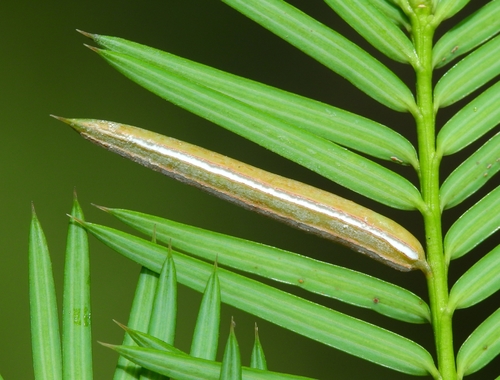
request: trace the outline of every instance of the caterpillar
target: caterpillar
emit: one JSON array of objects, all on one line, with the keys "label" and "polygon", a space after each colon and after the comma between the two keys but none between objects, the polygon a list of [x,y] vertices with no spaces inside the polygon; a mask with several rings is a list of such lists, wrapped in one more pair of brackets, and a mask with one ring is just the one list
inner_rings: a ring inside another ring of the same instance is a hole
[{"label": "caterpillar", "polygon": [[169,137],[139,128],[109,121],[86,119],[69,119],[55,117],[67,123],[85,138],[114,152],[152,169],[181,181],[195,186],[252,210],[280,220],[293,226],[345,245],[401,271],[420,269],[427,273],[429,269],[421,244],[411,233],[394,221],[351,201],[301,182],[274,174],[203,148]]}]

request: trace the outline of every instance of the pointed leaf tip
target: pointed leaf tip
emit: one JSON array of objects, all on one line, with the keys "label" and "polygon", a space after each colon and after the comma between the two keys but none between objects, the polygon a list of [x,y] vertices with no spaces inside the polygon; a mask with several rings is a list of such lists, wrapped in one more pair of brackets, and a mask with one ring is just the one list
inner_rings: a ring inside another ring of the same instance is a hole
[{"label": "pointed leaf tip", "polygon": [[72,215],[68,214],[66,214],[71,220],[83,226],[85,225],[85,222],[83,220],[76,217]]},{"label": "pointed leaf tip", "polygon": [[102,342],[100,341],[98,341],[96,342],[103,346],[111,349],[116,350],[116,348],[119,346],[111,344]]},{"label": "pointed leaf tip", "polygon": [[127,326],[121,323],[114,319],[112,321],[125,331],[127,331],[130,329]]},{"label": "pointed leaf tip", "polygon": [[79,29],[76,29],[77,32],[85,36],[86,37],[93,39],[95,39],[95,34],[92,34]]},{"label": "pointed leaf tip", "polygon": [[91,203],[91,205],[105,212],[111,212],[111,209],[104,206],[96,205],[98,204]]},{"label": "pointed leaf tip", "polygon": [[96,47],[86,44],[83,44],[84,46],[97,53],[98,53],[103,49],[100,49]]}]

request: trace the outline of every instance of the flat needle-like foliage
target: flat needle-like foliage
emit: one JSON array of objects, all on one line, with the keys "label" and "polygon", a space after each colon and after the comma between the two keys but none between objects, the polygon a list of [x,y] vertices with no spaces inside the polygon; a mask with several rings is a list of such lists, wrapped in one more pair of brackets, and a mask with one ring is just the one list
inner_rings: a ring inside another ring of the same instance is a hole
[{"label": "flat needle-like foliage", "polygon": [[[205,190],[237,204],[334,241],[401,271],[420,271],[429,291],[427,301],[406,289],[379,278],[280,249],[129,210],[99,207],[154,241],[86,221],[77,213],[73,221],[105,244],[143,267],[123,345],[106,345],[121,355],[115,378],[234,379],[300,379],[296,376],[271,372],[257,336],[249,368],[242,366],[233,321],[223,358],[217,361],[221,301],[323,344],[405,374],[455,380],[479,371],[500,353],[500,314],[497,310],[476,327],[455,353],[452,323],[454,311],[473,306],[496,293],[500,287],[500,245],[482,257],[453,284],[447,273],[454,260],[474,251],[483,240],[497,238],[500,227],[500,185],[482,197],[476,195],[500,171],[500,83],[500,0],[491,0],[435,38],[435,32],[444,20],[458,18],[469,0],[325,0],[326,4],[380,53],[377,58],[352,41],[283,0],[223,0],[227,4],[327,67],[383,106],[387,113],[406,112],[413,116],[417,140],[415,145],[388,125],[330,105],[222,71],[156,49],[116,37],[81,32],[98,46],[90,48],[126,77],[160,97],[307,168],[348,189],[388,207],[421,213],[426,241],[420,241],[396,221],[356,203],[308,185],[251,166],[194,145],[117,122],[57,117],[90,141],[152,169]],[[292,285],[408,323],[427,324],[434,335],[435,346],[426,348],[402,335],[294,295],[258,280],[256,276]],[[174,348],[177,281],[204,294],[189,354]],[[54,342],[46,359],[59,364],[56,327],[49,331],[34,317],[34,351],[44,351],[42,333]],[[476,142],[476,150],[445,178],[440,178],[440,162]],[[45,278],[46,294],[33,293],[34,316],[52,319],[36,306],[41,296],[53,305],[48,268],[43,274],[31,276],[33,290]],[[43,237],[34,216],[31,256],[34,261],[46,257]],[[412,89],[382,61],[400,62],[414,73],[415,85]],[[446,232],[441,225],[447,210],[467,201],[470,205]],[[440,109],[457,103],[464,105],[441,126],[435,119]],[[397,163],[414,169],[418,186],[393,169]],[[438,78],[436,68],[446,68]]]}]

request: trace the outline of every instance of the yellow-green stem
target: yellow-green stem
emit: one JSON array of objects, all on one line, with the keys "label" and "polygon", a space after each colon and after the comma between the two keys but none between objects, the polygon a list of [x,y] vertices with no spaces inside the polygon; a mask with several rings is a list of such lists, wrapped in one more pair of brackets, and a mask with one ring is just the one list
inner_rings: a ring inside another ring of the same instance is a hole
[{"label": "yellow-green stem", "polygon": [[429,294],[439,371],[443,380],[453,380],[457,379],[453,346],[452,321],[451,315],[448,309],[448,300],[447,267],[443,252],[441,224],[441,212],[439,198],[439,170],[440,158],[436,155],[435,144],[435,117],[433,101],[432,74],[432,43],[435,26],[431,24],[432,16],[430,12],[431,7],[425,1],[421,1],[419,5],[415,5],[412,20],[412,35],[420,62],[415,66],[418,113],[414,115],[417,125],[420,165],[421,192],[427,208],[423,212],[425,226],[427,253],[427,258],[431,271],[427,278]]}]

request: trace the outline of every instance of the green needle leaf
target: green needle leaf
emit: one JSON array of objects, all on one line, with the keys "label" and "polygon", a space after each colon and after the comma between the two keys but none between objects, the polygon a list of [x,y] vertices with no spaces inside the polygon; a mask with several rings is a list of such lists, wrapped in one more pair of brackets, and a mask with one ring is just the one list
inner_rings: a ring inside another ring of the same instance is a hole
[{"label": "green needle leaf", "polygon": [[[410,15],[414,13],[412,6],[409,1],[410,0],[383,0],[393,4],[401,9],[406,15],[410,14]],[[381,0],[374,0],[377,1],[383,1]]]},{"label": "green needle leaf", "polygon": [[440,194],[442,209],[448,209],[460,203],[478,190],[496,174],[500,169],[500,132],[489,140],[450,174],[441,187]]},{"label": "green needle leaf", "polygon": [[434,23],[437,27],[443,20],[450,18],[461,10],[470,0],[440,0],[433,2],[437,4],[435,8],[434,17]]},{"label": "green needle leaf", "polygon": [[411,63],[415,68],[418,64],[418,58],[414,46],[406,35],[388,18],[377,8],[368,1],[364,0],[326,0],[326,3],[352,27],[371,44],[380,51],[392,59],[404,63]]},{"label": "green needle leaf", "polygon": [[442,128],[439,132],[437,138],[437,153],[440,155],[449,155],[459,151],[475,141],[500,123],[500,86],[500,82],[497,82],[473,100],[454,115]]},{"label": "green needle leaf", "polygon": [[[438,372],[429,353],[416,343],[391,332],[271,287],[220,268],[218,272],[221,285],[222,301],[259,317],[328,345],[365,359],[408,374],[421,375],[429,374],[439,376]],[[110,228],[85,222],[85,228],[104,243],[123,255],[158,272],[167,254],[166,249],[153,243]],[[179,282],[198,291],[203,291],[205,279],[209,277],[212,271],[211,265],[172,251],[176,267]]]},{"label": "green needle leaf", "polygon": [[137,59],[156,65],[167,71],[201,85],[224,94],[271,116],[278,118],[295,127],[300,128],[344,146],[379,158],[407,165],[409,164],[418,169],[418,159],[413,145],[405,138],[391,129],[376,122],[335,107],[231,74],[149,47],[119,38],[84,33],[101,46],[114,52],[126,54]]},{"label": "green needle leaf", "polygon": [[155,337],[146,333],[136,330],[130,328],[116,321],[114,321],[118,326],[125,330],[128,336],[130,336],[133,340],[138,346],[148,348],[152,348],[158,350],[163,350],[182,355],[189,355],[162,340]]},{"label": "green needle leaf", "polygon": [[500,32],[500,0],[489,1],[489,2],[478,10],[463,20],[443,35],[435,45],[433,51],[433,67],[438,68],[445,65],[483,43],[495,35]]},{"label": "green needle leaf", "polygon": [[235,326],[234,320],[232,318],[231,322],[230,333],[226,345],[224,353],[222,362],[220,375],[219,380],[242,380],[242,372],[241,361],[238,342],[237,342],[234,330]]},{"label": "green needle leaf", "polygon": [[[129,318],[128,325],[136,330],[147,331],[151,315],[155,292],[158,281],[158,274],[143,267],[140,273],[132,306]],[[140,379],[141,367],[125,358],[120,355],[114,375],[113,380],[136,380]],[[123,345],[130,345],[134,342],[131,336],[126,334],[123,341]]]},{"label": "green needle leaf", "polygon": [[190,353],[191,356],[209,360],[215,360],[217,352],[219,336],[220,321],[221,301],[220,284],[217,272],[217,266],[215,266],[212,274],[208,280],[203,296],[195,327]]},{"label": "green needle leaf", "polygon": [[[163,264],[159,275],[154,297],[148,329],[148,333],[168,343],[174,344],[177,315],[177,284],[175,270],[175,266],[171,255],[168,254]],[[142,369],[140,380],[167,380],[164,376],[146,369]]]},{"label": "green needle leaf", "polygon": [[154,302],[148,329],[148,333],[163,340],[168,343],[173,344],[174,342],[177,317],[177,284],[175,267],[173,259],[169,254],[163,265],[160,273],[156,290]]},{"label": "green needle leaf", "polygon": [[[148,334],[143,333],[129,328],[118,323],[118,325],[124,329],[140,347],[151,348],[157,350],[161,350],[169,352],[178,355],[183,355],[187,357],[196,357],[190,354],[190,356],[167,343]],[[268,369],[262,367],[265,363],[265,358],[263,358],[263,353],[260,347],[258,368],[253,366],[250,368],[254,368],[264,370]],[[289,378],[287,374],[284,379]],[[210,277],[215,279],[215,276]],[[204,359],[209,360],[211,359],[201,358]],[[262,365],[262,360],[264,360],[264,362]],[[254,346],[254,352],[255,350],[255,344]],[[297,377],[293,377],[294,379]]]},{"label": "green needle leaf", "polygon": [[347,39],[284,1],[272,0],[224,0],[224,2],[285,40],[312,57],[349,81],[361,90],[381,103],[392,109],[403,112],[408,111],[414,113],[418,112],[413,95],[406,85],[391,71],[377,60]]},{"label": "green needle leaf", "polygon": [[258,330],[257,324],[255,324],[255,338],[254,345],[252,350],[251,359],[251,365],[250,363],[251,368],[254,368],[263,370],[267,370],[267,364],[265,356],[262,345],[261,346]]},{"label": "green needle leaf", "polygon": [[56,297],[50,257],[46,239],[39,221],[32,205],[32,217],[29,238],[29,285],[31,332],[34,373],[36,379],[62,379],[62,368],[61,347]]},{"label": "green needle leaf", "polygon": [[[173,353],[179,355],[184,355],[187,357],[197,357],[191,354],[189,355],[167,343],[146,333],[131,329],[115,321],[118,325],[124,329],[140,347],[151,348],[157,350],[161,350]],[[264,354],[258,337],[257,328],[256,326],[255,335],[255,342],[252,353],[251,368],[263,370],[267,370]],[[208,360],[216,360],[214,359],[201,358]],[[217,277],[211,276],[211,280]],[[285,375],[287,379],[289,375]]]},{"label": "green needle leaf", "polygon": [[475,305],[495,293],[500,289],[500,276],[498,275],[500,268],[500,244],[481,259],[465,273],[460,277],[451,289],[449,301],[450,309],[457,309],[466,308]]},{"label": "green needle leaf", "polygon": [[[92,366],[91,312],[90,293],[90,279],[89,254],[87,233],[83,227],[73,220],[69,221],[64,276],[63,313],[63,348],[62,352],[63,362],[63,379],[93,379]],[[71,216],[84,221],[83,212],[78,202],[75,191]]]},{"label": "green needle leaf", "polygon": [[458,219],[451,227],[447,233],[444,240],[444,249],[447,260],[459,258],[468,252],[500,228],[500,185],[473,206]]},{"label": "green needle leaf", "polygon": [[445,107],[458,101],[496,77],[500,72],[500,61],[498,58],[498,52],[500,49],[500,36],[497,36],[480,47],[453,66],[450,70],[443,75],[436,85],[434,93],[435,105],[435,110],[441,107]]},{"label": "green needle leaf", "polygon": [[371,3],[396,24],[408,31],[412,30],[411,29],[411,24],[408,18],[402,10],[401,8],[387,0],[372,0]]},{"label": "green needle leaf", "polygon": [[430,321],[430,311],[424,300],[407,290],[373,277],[341,267],[308,258],[288,251],[190,226],[159,217],[122,209],[101,208],[126,224],[147,235],[151,235],[154,230],[158,240],[181,250],[209,261],[217,260],[221,264],[281,282],[299,286],[309,291],[372,310],[390,317],[412,323],[426,323]]},{"label": "green needle leaf", "polygon": [[460,349],[457,356],[457,372],[458,378],[469,375],[478,371],[486,365],[500,353],[500,308],[491,315],[479,326],[474,331],[464,343]]},{"label": "green needle leaf", "polygon": [[[219,380],[219,376],[221,368],[221,363],[192,357],[182,354],[139,347],[125,346],[114,346],[101,343],[105,346],[109,347],[128,359],[144,367],[167,376],[180,380]],[[313,380],[313,379],[300,376],[297,376],[242,367],[243,379],[248,380]]]}]

